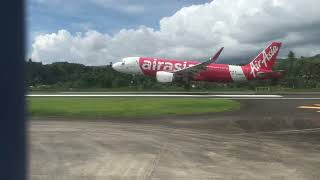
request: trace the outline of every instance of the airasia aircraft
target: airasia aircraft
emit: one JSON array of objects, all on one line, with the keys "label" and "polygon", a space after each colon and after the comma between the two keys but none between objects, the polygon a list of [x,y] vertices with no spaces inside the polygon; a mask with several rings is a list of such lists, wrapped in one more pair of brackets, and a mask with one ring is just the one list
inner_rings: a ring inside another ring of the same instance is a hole
[{"label": "airasia aircraft", "polygon": [[125,58],[120,62],[115,63],[112,65],[113,69],[121,73],[134,74],[138,74],[156,77],[157,81],[162,83],[179,82],[199,81],[218,82],[243,82],[257,79],[261,80],[273,78],[276,79],[283,77],[281,71],[273,71],[272,69],[281,46],[281,42],[273,42],[248,64],[246,65],[240,66],[224,64],[216,64],[216,62],[223,49],[222,47],[210,60],[205,62],[191,61],[182,61],[158,58],[138,57],[129,57]]}]

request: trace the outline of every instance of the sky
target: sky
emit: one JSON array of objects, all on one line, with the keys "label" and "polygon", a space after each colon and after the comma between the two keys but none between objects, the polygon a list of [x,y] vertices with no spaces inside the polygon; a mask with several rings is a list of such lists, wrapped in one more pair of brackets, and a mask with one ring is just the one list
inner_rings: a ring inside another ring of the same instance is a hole
[{"label": "sky", "polygon": [[158,57],[188,60],[196,60],[210,57],[221,47],[226,47],[219,62],[236,64],[248,62],[265,47],[274,40],[284,43],[279,55],[283,57],[291,50],[295,52],[297,56],[312,56],[320,53],[320,12],[317,7],[320,7],[320,2],[316,0],[226,0],[99,0],[27,0],[27,24],[28,38],[27,42],[28,52],[28,57],[35,61],[40,61],[46,64],[59,61],[65,61],[90,65],[103,65],[118,61],[127,56],[139,56]]}]

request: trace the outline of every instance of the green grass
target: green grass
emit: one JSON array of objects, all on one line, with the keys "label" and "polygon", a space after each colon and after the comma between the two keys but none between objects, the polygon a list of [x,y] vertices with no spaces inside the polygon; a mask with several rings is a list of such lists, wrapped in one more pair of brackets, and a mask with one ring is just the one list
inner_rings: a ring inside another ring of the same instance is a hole
[{"label": "green grass", "polygon": [[32,117],[50,117],[73,118],[106,118],[110,117],[119,118],[133,118],[156,117],[171,115],[182,115],[201,114],[219,112],[235,110],[240,108],[240,103],[230,100],[219,99],[195,98],[97,98],[67,97],[63,98],[59,97],[32,97],[27,99],[29,114]]}]

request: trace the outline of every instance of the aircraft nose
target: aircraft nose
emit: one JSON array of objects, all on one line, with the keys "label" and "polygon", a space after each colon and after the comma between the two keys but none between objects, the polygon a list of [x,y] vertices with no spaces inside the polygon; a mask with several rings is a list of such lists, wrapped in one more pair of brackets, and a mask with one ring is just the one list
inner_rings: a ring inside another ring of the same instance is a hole
[{"label": "aircraft nose", "polygon": [[113,64],[112,67],[114,70],[119,71],[120,69],[120,64],[122,63],[119,62],[117,62]]}]

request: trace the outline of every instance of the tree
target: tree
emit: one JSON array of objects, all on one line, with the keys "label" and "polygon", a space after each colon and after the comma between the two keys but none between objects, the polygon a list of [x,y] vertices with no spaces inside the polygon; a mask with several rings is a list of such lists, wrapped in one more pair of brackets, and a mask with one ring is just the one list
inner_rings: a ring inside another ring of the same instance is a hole
[{"label": "tree", "polygon": [[292,88],[295,88],[295,72],[293,72],[294,67],[294,63],[296,59],[295,57],[295,53],[292,51],[290,51],[288,55],[289,64],[289,68],[288,75],[289,83],[290,83]]},{"label": "tree", "polygon": [[[192,82],[187,83],[185,86],[181,83],[163,84],[158,83],[155,77],[137,76],[133,77],[130,75],[120,73],[112,69],[111,65],[99,66],[87,66],[80,64],[60,62],[49,64],[43,64],[40,62],[35,62],[30,59],[26,61],[26,73],[27,85],[35,88],[40,87],[48,87],[61,89],[106,88],[134,90],[184,90],[182,89],[189,90],[191,86],[187,86]],[[312,88],[319,87],[320,83],[320,56],[306,57],[303,59],[296,59],[295,55],[291,50],[286,59],[279,60],[273,70],[284,70],[287,72],[285,77],[279,80],[279,82],[275,80],[267,81],[256,81],[248,83],[238,84],[222,84],[214,83],[198,82],[197,89],[211,90],[219,88],[236,88],[255,89],[256,86],[272,85],[273,86],[282,86],[298,88]],[[134,83],[131,83],[132,79]]]},{"label": "tree", "polygon": [[290,51],[288,55],[288,59],[290,64],[289,69],[289,73],[291,74],[292,73],[292,69],[294,64],[294,62],[296,58],[295,57],[295,53],[292,51]]}]

